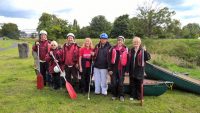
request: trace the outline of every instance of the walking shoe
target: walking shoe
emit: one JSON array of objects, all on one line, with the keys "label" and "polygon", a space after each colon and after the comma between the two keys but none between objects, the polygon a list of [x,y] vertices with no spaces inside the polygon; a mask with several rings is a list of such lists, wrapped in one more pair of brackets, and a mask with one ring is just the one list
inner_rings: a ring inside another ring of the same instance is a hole
[{"label": "walking shoe", "polygon": [[115,100],[117,98],[113,96],[112,99],[113,100]]},{"label": "walking shoe", "polygon": [[133,101],[135,99],[131,98],[130,97],[130,101]]},{"label": "walking shoe", "polygon": [[120,96],[120,101],[124,101],[125,100],[123,96]]}]

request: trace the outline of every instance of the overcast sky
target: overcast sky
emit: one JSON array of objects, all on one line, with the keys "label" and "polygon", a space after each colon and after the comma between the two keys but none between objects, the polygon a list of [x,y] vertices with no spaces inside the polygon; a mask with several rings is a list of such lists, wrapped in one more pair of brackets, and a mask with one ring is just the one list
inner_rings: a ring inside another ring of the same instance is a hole
[{"label": "overcast sky", "polygon": [[[36,28],[38,24],[38,20],[42,13],[45,12],[51,14],[53,14],[60,18],[67,20],[68,20],[68,22],[72,23],[74,19],[76,19],[81,27],[86,26],[90,23],[92,18],[98,15],[104,15],[108,21],[113,22],[115,18],[124,14],[129,14],[130,18],[136,15],[136,10],[137,6],[142,4],[144,0],[0,0],[0,23],[6,23],[11,22],[17,24],[19,29],[21,30],[28,29],[36,29]],[[171,9],[169,10],[173,10],[177,13],[176,14],[173,18],[180,20],[182,24],[182,26],[187,24],[188,23],[199,23],[200,25],[200,5],[199,0],[157,0],[161,6],[166,6]]]}]

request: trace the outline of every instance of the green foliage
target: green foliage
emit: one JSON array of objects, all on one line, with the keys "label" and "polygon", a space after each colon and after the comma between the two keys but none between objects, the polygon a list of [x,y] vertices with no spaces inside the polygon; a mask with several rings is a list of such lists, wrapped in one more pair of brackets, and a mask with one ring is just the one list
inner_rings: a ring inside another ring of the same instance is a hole
[{"label": "green foliage", "polygon": [[90,37],[90,26],[86,26],[88,27],[84,27],[81,29],[80,30],[77,35],[77,37],[81,38]]},{"label": "green foliage", "polygon": [[90,36],[93,37],[99,37],[100,34],[104,32],[108,34],[109,36],[111,29],[111,23],[106,20],[105,16],[99,15],[100,16],[95,16],[92,20],[90,24],[90,30],[91,30],[90,34],[91,32]]},{"label": "green foliage", "polygon": [[2,34],[2,29],[0,29],[0,37],[4,36]]},{"label": "green foliage", "polygon": [[183,29],[182,33],[184,38],[198,38],[200,35],[200,25],[196,23],[191,23],[187,24],[187,25],[183,27]]},{"label": "green foliage", "polygon": [[119,16],[114,22],[113,27],[111,31],[111,37],[118,37],[119,35],[123,35],[125,37],[132,37],[133,36],[133,32],[132,34],[133,30],[131,28],[130,20],[129,19],[129,15],[121,15],[123,16]]},{"label": "green foliage", "polygon": [[[136,31],[142,31],[143,29],[143,36],[144,36],[153,37],[151,36],[158,34],[154,31],[159,31],[154,29],[161,28],[159,29],[164,30],[166,25],[167,27],[171,22],[171,18],[175,13],[174,11],[170,11],[169,8],[165,7],[163,8],[155,7],[153,7],[157,5],[152,2],[147,2],[140,6],[138,6],[138,13],[137,17],[139,21],[136,21],[141,23],[139,24],[135,24],[138,25],[137,28],[137,29],[141,29]],[[135,18],[134,20],[136,20]],[[159,34],[161,34],[160,32]]]},{"label": "green foliage", "polygon": [[41,17],[39,19],[39,24],[37,28],[38,31],[42,30],[46,30],[48,33],[48,38],[52,40],[58,39],[60,38],[64,38],[65,35],[69,32],[68,23],[66,20],[61,20],[63,19],[58,18],[54,15],[49,14],[47,13],[43,13]]},{"label": "green foliage", "polygon": [[15,39],[19,39],[20,35],[19,33],[20,33],[18,29],[18,26],[16,24],[12,23],[5,23],[2,27],[2,31],[1,31],[3,36],[10,37],[8,38]]}]

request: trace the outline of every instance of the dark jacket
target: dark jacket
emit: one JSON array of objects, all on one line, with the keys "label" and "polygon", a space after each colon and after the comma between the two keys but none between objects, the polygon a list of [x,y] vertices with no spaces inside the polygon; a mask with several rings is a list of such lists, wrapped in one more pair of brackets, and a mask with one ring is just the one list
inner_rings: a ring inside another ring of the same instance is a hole
[{"label": "dark jacket", "polygon": [[136,54],[136,56],[134,59],[135,50],[133,47],[129,52],[129,61],[128,68],[127,68],[129,72],[129,76],[137,79],[144,79],[144,70],[145,62],[151,58],[149,53],[146,51],[145,51],[141,48],[140,47]]},{"label": "dark jacket", "polygon": [[108,54],[109,56],[109,50],[111,47],[110,43],[108,41],[103,47],[100,43],[96,45],[94,51],[95,55],[94,60],[94,67],[101,69],[108,69],[109,61]]}]

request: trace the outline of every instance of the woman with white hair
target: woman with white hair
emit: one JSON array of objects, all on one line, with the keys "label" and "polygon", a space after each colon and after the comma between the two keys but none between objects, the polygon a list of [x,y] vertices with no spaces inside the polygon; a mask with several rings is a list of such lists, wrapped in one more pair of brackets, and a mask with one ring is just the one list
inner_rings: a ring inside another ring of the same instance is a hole
[{"label": "woman with white hair", "polygon": [[131,91],[130,96],[130,100],[136,99],[138,100],[142,99],[141,94],[141,85],[143,84],[144,74],[144,70],[145,62],[148,60],[150,60],[150,54],[147,52],[145,47],[142,47],[141,42],[141,41],[140,37],[134,37],[133,40],[133,46],[129,52],[129,63],[128,67],[130,80],[130,89]]},{"label": "woman with white hair", "polygon": [[[49,71],[52,77],[52,81],[53,85],[52,83],[54,89],[56,90],[60,88],[60,71],[55,62],[57,62],[61,68],[62,55],[61,52],[58,48],[58,45],[56,41],[51,41],[51,47],[50,52],[46,55],[45,59],[47,63],[48,61],[49,65]],[[55,56],[55,60],[53,59],[52,54]]]}]

